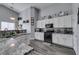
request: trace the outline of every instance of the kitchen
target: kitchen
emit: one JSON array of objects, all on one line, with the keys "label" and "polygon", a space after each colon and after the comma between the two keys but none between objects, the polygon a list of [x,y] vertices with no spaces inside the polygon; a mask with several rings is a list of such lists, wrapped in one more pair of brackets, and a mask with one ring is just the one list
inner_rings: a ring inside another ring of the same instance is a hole
[{"label": "kitchen", "polygon": [[[45,41],[45,39],[46,33],[47,31],[49,36],[51,35],[51,38],[49,37],[48,38],[53,39],[51,40],[52,42],[50,43],[54,43],[69,47],[71,47],[72,49],[73,45],[72,46],[73,41],[72,43],[73,39],[72,40],[73,33],[72,20],[72,14],[71,13],[72,11],[67,10],[65,11],[61,11],[56,14],[46,16],[42,17],[45,19],[38,20],[37,23],[37,30],[36,28],[37,31],[35,33],[35,38],[39,40]],[[60,5],[61,5],[61,4],[60,3]],[[52,8],[52,10],[53,10],[53,9]],[[49,34],[49,32],[50,32],[50,33]],[[47,37],[46,37],[46,38],[47,38]]]},{"label": "kitchen", "polygon": [[[15,6],[17,5],[20,6],[17,4],[10,4],[12,7],[8,7],[8,8],[12,8],[11,10],[12,10],[13,13],[12,13],[12,15],[8,16],[7,17],[13,16],[13,15],[14,12],[15,13],[17,14],[14,14],[14,15],[18,16],[14,18],[16,18],[16,21],[9,19],[12,21],[10,22],[15,22],[16,28],[15,26],[15,30],[10,30],[6,31],[5,30],[5,35],[3,30],[3,32],[1,31],[0,30],[1,34],[0,33],[1,37],[0,35],[1,38],[7,37],[5,38],[14,38],[19,36],[20,41],[20,43],[24,42],[24,40],[26,45],[27,43],[27,48],[28,46],[30,50],[30,47],[32,51],[33,50],[31,53],[29,52],[30,54],[34,54],[34,53],[42,55],[41,54],[49,55],[55,53],[57,54],[54,55],[59,55],[68,54],[69,51],[70,56],[71,55],[79,54],[77,52],[78,48],[76,46],[75,48],[74,41],[74,35],[76,28],[75,26],[76,26],[77,24],[75,20],[73,17],[75,11],[72,7],[76,8],[77,9],[76,5],[71,3],[48,3],[44,4],[44,3],[40,5],[40,3],[38,4],[31,4],[31,3],[29,4],[25,3],[27,4],[22,4],[23,6],[24,6],[23,9],[25,6],[24,5],[26,5],[30,6],[25,9],[21,11],[19,11],[19,12],[15,10],[17,7]],[[52,45],[59,46],[56,48],[60,49],[61,51],[58,50],[58,53],[57,51],[53,52],[51,46],[52,48]],[[51,53],[48,49],[48,48],[46,48],[45,46],[51,47],[50,48],[51,48],[51,51]],[[2,4],[2,6],[6,6],[6,8],[7,8],[7,4]],[[21,8],[19,6],[18,9],[18,10],[21,9],[22,9],[22,7]],[[29,39],[29,41],[28,43],[26,39]],[[58,48],[58,47],[59,47],[63,47],[61,49],[59,48]],[[27,52],[26,54],[24,50],[24,52],[25,54],[26,56]],[[65,49],[68,49],[68,51],[67,50],[63,50]],[[6,34],[7,32],[10,34]],[[43,46],[44,48],[45,47],[45,48],[43,50]],[[23,38],[25,39],[23,40],[22,40]],[[19,52],[18,52],[19,54],[21,53]],[[42,52],[39,51],[41,50]],[[14,9],[12,9],[14,8],[16,8]],[[6,21],[5,19],[4,21]],[[75,24],[76,24],[76,25],[73,25]],[[12,37],[11,35],[12,33]],[[22,36],[23,36],[22,38],[21,36]],[[21,38],[20,40],[20,36]],[[14,39],[10,39],[12,40]],[[46,45],[44,46],[42,45]],[[25,47],[24,49],[26,49]],[[31,36],[28,36],[29,35]],[[28,37],[30,38],[27,38]],[[44,52],[46,53],[43,53]]]},{"label": "kitchen", "polygon": [[[37,25],[37,30],[40,30],[38,32],[35,32],[35,34],[36,36],[35,37],[36,37],[36,39],[39,39],[44,41],[44,36],[45,34],[44,33],[45,33],[45,31],[52,32],[52,38],[51,39],[52,39],[52,42],[58,38],[54,36],[62,37],[65,38],[65,36],[68,36],[68,37],[66,37],[66,39],[68,39],[69,42],[69,39],[70,39],[70,42],[72,42],[72,35],[73,35],[73,30],[72,30],[72,26],[71,26],[71,15],[68,15],[68,16],[57,17],[58,18],[48,19],[48,20],[40,20],[37,22],[38,25]],[[50,26],[48,28],[46,27],[47,29],[44,29],[45,28],[45,24],[43,23],[48,22],[48,24],[46,24],[46,25]],[[55,20],[57,22],[58,19],[58,23],[55,23]],[[65,20],[68,20],[68,22],[65,21]],[[59,22],[60,20],[62,23]],[[51,20],[53,20],[52,22]],[[49,23],[48,21],[50,21]],[[71,45],[72,48],[72,45]],[[55,25],[53,26],[53,25]],[[62,42],[61,43],[62,44]],[[64,42],[63,43],[64,44]],[[66,19],[67,18],[67,19]],[[64,21],[63,20],[64,20]],[[69,22],[70,21],[70,22]],[[66,24],[65,24],[66,23]],[[40,38],[41,38],[41,39]],[[61,38],[60,38],[61,39]],[[59,40],[59,39],[58,40]],[[59,41],[58,41],[59,42]],[[67,44],[68,44],[68,43]],[[72,43],[71,43],[72,44]]]}]

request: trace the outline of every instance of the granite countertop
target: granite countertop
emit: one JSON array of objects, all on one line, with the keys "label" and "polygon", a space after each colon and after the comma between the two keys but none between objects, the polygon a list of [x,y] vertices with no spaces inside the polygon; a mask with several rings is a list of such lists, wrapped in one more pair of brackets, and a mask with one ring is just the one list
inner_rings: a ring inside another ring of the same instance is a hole
[{"label": "granite countertop", "polygon": [[0,38],[1,39],[3,40],[1,41],[0,42],[0,46],[1,44],[0,49],[0,55],[23,55],[23,54],[28,52],[34,48],[30,47],[27,43],[26,45],[27,41],[26,40],[26,35],[19,35],[17,36],[13,38],[14,37],[10,38]]},{"label": "granite countertop", "polygon": [[5,48],[7,49],[2,50],[0,54],[3,55],[24,55],[24,53],[28,53],[29,51],[33,50],[33,48],[29,46],[24,43],[20,44],[17,48],[16,46],[10,47]]},{"label": "granite countertop", "polygon": [[72,35],[73,33],[73,28],[52,28],[44,29],[40,28],[43,30],[39,31],[34,31],[37,32],[52,32],[54,35],[54,33],[63,34],[68,34]]}]

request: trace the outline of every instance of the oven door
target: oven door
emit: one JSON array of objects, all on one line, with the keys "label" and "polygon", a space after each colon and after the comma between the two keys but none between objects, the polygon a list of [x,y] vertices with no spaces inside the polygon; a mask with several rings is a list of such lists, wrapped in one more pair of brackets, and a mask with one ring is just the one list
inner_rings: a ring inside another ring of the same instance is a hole
[{"label": "oven door", "polygon": [[52,33],[50,32],[45,32],[44,35],[44,41],[50,43],[52,43]]}]

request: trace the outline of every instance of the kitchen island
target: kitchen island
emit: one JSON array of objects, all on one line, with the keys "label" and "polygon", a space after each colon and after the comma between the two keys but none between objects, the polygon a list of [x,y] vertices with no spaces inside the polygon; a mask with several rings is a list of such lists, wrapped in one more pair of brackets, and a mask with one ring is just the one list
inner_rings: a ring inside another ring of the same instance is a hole
[{"label": "kitchen island", "polygon": [[23,35],[17,35],[16,37],[6,38],[0,38],[0,46],[1,44],[0,49],[0,55],[24,55],[24,54],[29,52],[30,51],[34,49],[28,45],[29,43],[29,39],[27,39],[27,35],[23,34],[25,35],[21,34]]}]

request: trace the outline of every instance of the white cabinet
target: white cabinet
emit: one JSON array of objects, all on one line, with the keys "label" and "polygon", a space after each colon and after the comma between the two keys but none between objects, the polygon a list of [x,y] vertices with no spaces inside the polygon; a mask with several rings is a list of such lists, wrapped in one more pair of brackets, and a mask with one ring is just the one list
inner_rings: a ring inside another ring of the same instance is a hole
[{"label": "white cabinet", "polygon": [[41,28],[41,21],[37,21],[37,28]]},{"label": "white cabinet", "polygon": [[72,22],[71,15],[67,16],[64,16],[64,27],[72,27]]},{"label": "white cabinet", "polygon": [[58,27],[72,27],[72,20],[71,22],[72,18],[71,20],[71,15],[69,15],[67,16],[59,17],[57,18],[58,22]]},{"label": "white cabinet", "polygon": [[44,41],[44,33],[42,32],[35,32],[35,39],[39,40]]},{"label": "white cabinet", "polygon": [[45,19],[45,24],[49,24],[49,19]]},{"label": "white cabinet", "polygon": [[63,17],[58,17],[57,21],[58,19],[58,27],[61,27],[59,28],[64,27],[64,21]]},{"label": "white cabinet", "polygon": [[[59,34],[53,34],[52,38],[52,42],[58,44],[63,45],[64,43],[63,36]],[[61,37],[60,38],[60,36],[61,36]]]},{"label": "white cabinet", "polygon": [[45,20],[42,20],[41,23],[41,27],[44,28],[45,28]]},{"label": "white cabinet", "polygon": [[50,19],[48,19],[48,22],[47,20],[48,24],[54,23],[54,18]]},{"label": "white cabinet", "polygon": [[58,35],[56,34],[52,34],[52,42],[55,43],[59,43],[58,40]]},{"label": "white cabinet", "polygon": [[59,44],[64,45],[64,35],[60,34],[59,33],[58,38]]},{"label": "white cabinet", "polygon": [[59,27],[58,24],[59,23],[57,18],[54,18],[53,20],[53,24],[55,28]]},{"label": "white cabinet", "polygon": [[42,21],[37,21],[37,28],[45,28],[45,20],[40,20]]},{"label": "white cabinet", "polygon": [[73,40],[72,35],[65,35],[65,37],[64,42],[66,46],[73,47],[73,45],[72,42],[73,44],[72,40],[72,38]]},{"label": "white cabinet", "polygon": [[67,15],[69,16],[64,16],[55,18],[42,20],[37,21],[37,28],[45,28],[45,25],[48,24],[53,23],[54,27],[72,27],[72,22],[71,15]]},{"label": "white cabinet", "polygon": [[52,42],[58,44],[69,47],[73,47],[72,40],[72,35],[64,34],[52,34]]}]

